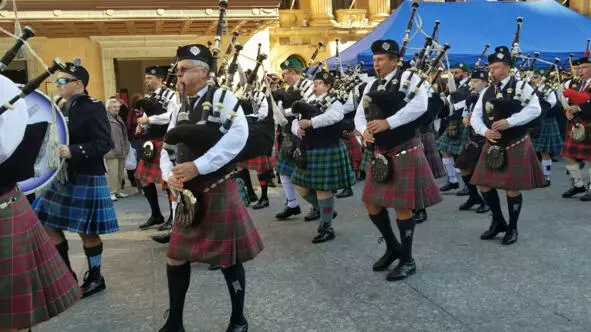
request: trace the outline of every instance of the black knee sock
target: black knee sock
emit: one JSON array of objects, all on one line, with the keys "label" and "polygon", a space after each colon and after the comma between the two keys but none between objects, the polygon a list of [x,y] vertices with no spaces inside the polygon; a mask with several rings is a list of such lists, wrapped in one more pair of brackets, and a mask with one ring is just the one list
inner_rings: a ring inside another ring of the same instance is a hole
[{"label": "black knee sock", "polygon": [[152,217],[159,218],[163,218],[163,217],[161,213],[158,201],[157,192],[155,184],[151,183],[143,188],[144,194],[150,206],[151,210]]},{"label": "black knee sock", "polygon": [[167,264],[167,275],[169,295],[169,315],[165,326],[170,330],[175,331],[183,325],[183,314],[185,301],[185,297],[189,287],[191,270],[190,263],[188,262],[181,265],[175,266]]},{"label": "black knee sock", "polygon": [[521,193],[518,196],[512,197],[507,196],[507,201],[509,213],[509,228],[512,229],[517,229],[517,224],[522,206],[523,201],[523,197]]},{"label": "black knee sock", "polygon": [[398,250],[400,249],[400,244],[397,239],[393,232],[389,216],[387,211],[384,207],[381,212],[375,215],[368,215],[373,223],[378,229],[384,239],[386,243],[387,249],[391,249]]},{"label": "black knee sock", "polygon": [[482,199],[480,195],[476,186],[470,183],[470,181],[472,174],[466,176],[462,176],[462,178],[468,190],[470,199],[476,201],[482,201]]},{"label": "black knee sock", "polygon": [[70,262],[68,253],[69,249],[69,246],[67,240],[64,241],[56,245],[56,248],[61,257],[68,268],[72,273],[73,273]]},{"label": "black knee sock", "polygon": [[506,226],[506,222],[503,216],[500,204],[500,200],[496,189],[489,190],[491,191],[481,193],[483,194],[484,199],[490,208],[493,216],[493,221],[502,226]]},{"label": "black knee sock", "polygon": [[172,201],[173,201],[172,193],[170,189],[166,189],[168,202],[169,204],[169,208],[170,213],[169,215],[171,219],[173,215]]},{"label": "black knee sock", "polygon": [[230,296],[232,305],[232,313],[230,321],[233,324],[239,325],[244,324],[245,320],[244,313],[245,285],[245,272],[242,263],[237,263],[237,264],[227,268],[221,268],[226,281]]},{"label": "black knee sock", "polygon": [[89,278],[96,279],[101,278],[100,266],[101,268],[101,258],[103,250],[103,245],[102,241],[99,245],[92,247],[84,247],[84,251],[87,258],[88,265],[89,271]]},{"label": "black knee sock", "polygon": [[399,229],[401,241],[401,249],[400,254],[401,252],[400,258],[401,262],[410,262],[412,259],[412,245],[415,227],[416,223],[415,219],[412,217],[406,220],[402,220],[398,219],[397,224]]},{"label": "black knee sock", "polygon": [[261,195],[261,199],[267,199],[268,201],[268,195],[267,197],[268,191],[268,183],[272,181],[274,175],[273,174],[273,170],[269,170],[258,175],[258,177],[261,188],[262,193]]},{"label": "black knee sock", "polygon": [[253,189],[250,173],[248,169],[244,169],[238,173],[238,176],[243,180],[247,190],[248,195],[250,196],[255,195],[254,188]]}]

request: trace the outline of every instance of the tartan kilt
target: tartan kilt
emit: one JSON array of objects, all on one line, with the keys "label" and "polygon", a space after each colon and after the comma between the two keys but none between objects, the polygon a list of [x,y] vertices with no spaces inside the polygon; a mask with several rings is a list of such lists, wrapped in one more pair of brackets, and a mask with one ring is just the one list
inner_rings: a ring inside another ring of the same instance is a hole
[{"label": "tartan kilt", "polygon": [[428,132],[420,135],[424,151],[425,156],[427,160],[433,175],[435,179],[441,178],[447,175],[445,168],[438,150],[436,148],[435,134],[432,132]]},{"label": "tartan kilt", "polygon": [[106,176],[77,175],[66,184],[54,181],[42,196],[35,209],[36,214],[43,225],[80,234],[93,235],[112,233],[119,230],[118,222],[107,185]]},{"label": "tartan kilt", "polygon": [[153,142],[155,151],[155,156],[153,160],[149,162],[140,159],[137,167],[135,176],[143,183],[149,183],[160,184],[164,183],[161,172],[160,165],[160,153],[163,146],[163,138],[158,138],[150,140]]},{"label": "tartan kilt", "polygon": [[355,174],[353,173],[345,145],[339,138],[338,144],[333,146],[321,148],[315,148],[306,150],[307,162],[307,169],[296,168],[293,179],[293,183],[301,187],[321,191],[329,191],[346,188],[353,186],[355,182]]},{"label": "tartan kilt", "polygon": [[248,198],[248,194],[244,181],[240,178],[236,178],[236,180],[238,187],[239,193],[244,204],[248,206],[251,203],[249,197]]},{"label": "tartan kilt", "polygon": [[447,136],[447,130],[442,135],[437,138],[437,147],[438,151],[441,151],[453,155],[458,155],[466,143],[468,139],[470,131],[469,132],[469,127],[463,126],[457,138],[452,139]]},{"label": "tartan kilt", "polygon": [[73,304],[80,296],[80,288],[58,253],[53,243],[40,223],[37,218],[23,193],[14,189],[8,193],[0,196],[0,203],[4,203],[10,200],[14,201],[5,208],[0,210],[0,329],[21,329],[28,328],[54,317],[63,312]]},{"label": "tartan kilt", "polygon": [[477,141],[472,139],[469,139],[465,146],[462,149],[458,157],[455,161],[455,167],[461,170],[473,170],[476,166],[480,157],[484,144],[484,140]]},{"label": "tartan kilt", "polygon": [[267,156],[259,156],[252,158],[245,161],[237,163],[236,167],[239,169],[244,169],[255,170],[259,174],[263,173],[274,168],[276,163],[276,158]]},{"label": "tartan kilt", "polygon": [[360,166],[362,161],[362,153],[360,144],[355,136],[352,136],[346,140],[342,140],[345,145],[351,165],[352,169],[356,173],[360,170]]},{"label": "tartan kilt", "polygon": [[475,185],[489,186],[496,189],[513,190],[529,190],[539,188],[543,188],[546,181],[542,169],[541,165],[534,150],[530,137],[526,136],[523,140],[518,141],[505,150],[505,166],[499,170],[491,170],[486,164],[486,156],[490,143],[485,141],[485,143],[474,171],[470,182]]},{"label": "tartan kilt", "polygon": [[[572,124],[568,120],[565,135],[565,141],[561,152],[561,156],[581,160],[591,160],[591,140],[587,140],[583,142],[576,142],[570,138],[571,134],[571,130]],[[591,122],[583,121],[582,124],[587,127],[587,126],[591,125]]]},{"label": "tartan kilt", "polygon": [[229,179],[206,193],[202,193],[205,209],[205,214],[201,223],[196,227],[183,228],[173,224],[170,241],[167,251],[167,257],[177,260],[221,265],[223,267],[228,267],[240,262],[245,262],[254,258],[264,249],[262,241],[256,228],[248,214],[247,209],[239,193],[239,189],[236,180]]},{"label": "tartan kilt", "polygon": [[293,176],[296,170],[296,167],[295,162],[292,157],[287,154],[283,152],[280,152],[279,155],[277,162],[277,167],[276,169],[279,174],[291,177]]},{"label": "tartan kilt", "polygon": [[371,153],[365,148],[363,148],[362,151],[362,158],[360,166],[360,171],[367,171],[367,168],[370,163],[371,157]]},{"label": "tartan kilt", "polygon": [[542,153],[548,153],[557,155],[560,154],[563,144],[559,128],[558,123],[555,117],[548,118],[543,118],[541,122],[540,129],[540,135],[537,139],[532,139],[535,151]]},{"label": "tartan kilt", "polygon": [[[377,183],[373,180],[371,163],[369,166],[362,197],[362,201],[383,207],[399,208],[404,209],[422,209],[436,204],[442,201],[442,197],[438,186],[434,178],[420,143],[420,138],[414,138],[408,141],[382,153],[389,158],[392,163],[392,174],[388,180],[383,183]],[[395,155],[402,151],[408,152],[397,156]]]}]

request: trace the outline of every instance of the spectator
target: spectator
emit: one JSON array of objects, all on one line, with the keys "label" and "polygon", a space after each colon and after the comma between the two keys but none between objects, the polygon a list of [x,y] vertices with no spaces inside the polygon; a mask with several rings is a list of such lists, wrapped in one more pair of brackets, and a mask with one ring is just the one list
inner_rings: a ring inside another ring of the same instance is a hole
[{"label": "spectator", "polygon": [[107,112],[111,128],[111,137],[113,144],[113,149],[108,152],[105,156],[107,167],[107,180],[109,189],[111,193],[111,198],[114,202],[119,198],[124,198],[129,196],[121,191],[121,183],[124,175],[125,165],[125,159],[129,150],[129,141],[125,124],[119,115],[119,112],[121,104],[115,97],[110,97],[106,103]]}]

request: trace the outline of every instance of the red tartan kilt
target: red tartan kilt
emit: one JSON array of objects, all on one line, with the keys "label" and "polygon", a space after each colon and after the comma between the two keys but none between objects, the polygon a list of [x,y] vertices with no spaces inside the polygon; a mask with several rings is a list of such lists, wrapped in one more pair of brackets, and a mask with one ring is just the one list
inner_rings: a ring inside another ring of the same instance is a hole
[{"label": "red tartan kilt", "polygon": [[[571,139],[571,130],[572,126],[570,122],[567,125],[564,144],[561,152],[561,156],[565,157],[569,157],[574,159],[585,160],[591,160],[591,141],[587,140],[583,142],[576,142]],[[582,122],[583,125],[587,127],[587,126],[591,125],[591,122]]]},{"label": "red tartan kilt", "polygon": [[[422,209],[436,204],[442,201],[442,197],[422,148],[419,138],[414,138],[382,154],[389,156],[393,166],[393,172],[389,179],[383,183],[377,183],[373,180],[372,173],[372,165],[368,165],[368,171],[363,192],[362,201],[378,206],[405,209]],[[404,150],[408,151],[395,157],[395,155]]]},{"label": "red tartan kilt", "polygon": [[245,262],[254,258],[262,251],[264,247],[258,232],[251,219],[240,195],[236,180],[231,179],[224,182],[201,196],[206,210],[202,222],[196,227],[183,228],[173,225],[170,242],[167,252],[167,257],[177,260],[221,265],[223,267],[228,267],[240,262]]},{"label": "red tartan kilt", "polygon": [[358,172],[359,171],[362,159],[362,153],[361,146],[357,140],[355,136],[352,136],[346,140],[343,140],[347,150],[351,164],[351,166],[354,172]]},{"label": "red tartan kilt", "polygon": [[277,140],[275,140],[274,146],[274,152],[275,150],[274,156],[260,156],[253,158],[247,160],[239,163],[235,166],[239,169],[244,169],[255,170],[259,174],[266,172],[266,171],[274,169],[276,165],[277,159],[275,156],[276,154],[277,156],[278,146]]},{"label": "red tartan kilt", "polygon": [[155,152],[155,156],[153,160],[149,162],[147,162],[140,158],[136,171],[136,176],[141,182],[146,183],[157,183],[161,184],[163,183],[160,165],[160,152],[162,148],[163,144],[163,138],[152,139],[154,146]]},{"label": "red tartan kilt", "polygon": [[543,188],[546,181],[539,161],[530,139],[528,135],[525,140],[505,150],[505,166],[499,170],[490,170],[486,164],[486,155],[490,144],[486,142],[483,148],[471,179],[471,184],[491,187],[496,189],[513,190],[529,190],[539,188]]},{"label": "red tartan kilt", "polygon": [[28,328],[56,316],[71,306],[80,296],[80,290],[75,280],[58,253],[53,243],[40,223],[24,195],[15,189],[0,197],[0,203],[6,203],[12,196],[15,201],[0,211],[0,268],[0,329],[21,329]]}]

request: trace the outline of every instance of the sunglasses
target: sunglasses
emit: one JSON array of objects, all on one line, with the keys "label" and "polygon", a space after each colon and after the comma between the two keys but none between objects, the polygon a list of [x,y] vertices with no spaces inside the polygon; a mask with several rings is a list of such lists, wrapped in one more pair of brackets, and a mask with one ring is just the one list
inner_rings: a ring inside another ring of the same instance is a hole
[{"label": "sunglasses", "polygon": [[61,85],[65,85],[71,82],[78,81],[78,79],[63,78],[59,78],[56,80],[56,84]]}]

